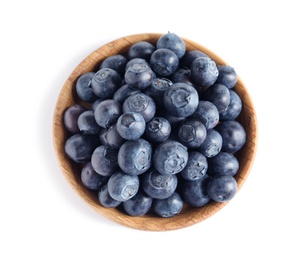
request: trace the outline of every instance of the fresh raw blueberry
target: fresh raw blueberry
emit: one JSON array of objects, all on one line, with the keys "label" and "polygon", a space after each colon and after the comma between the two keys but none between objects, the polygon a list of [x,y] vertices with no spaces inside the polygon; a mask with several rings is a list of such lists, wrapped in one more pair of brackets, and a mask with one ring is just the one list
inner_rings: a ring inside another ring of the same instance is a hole
[{"label": "fresh raw blueberry", "polygon": [[102,146],[97,147],[94,151],[91,158],[91,163],[94,170],[99,174],[103,176],[111,176],[117,169],[118,171],[118,160],[117,162],[118,154],[118,150],[105,145],[100,145]]},{"label": "fresh raw blueberry", "polygon": [[86,111],[86,109],[80,105],[78,103],[67,108],[64,113],[64,125],[67,130],[71,133],[75,134],[79,132],[80,132],[77,122],[79,115],[85,111]]},{"label": "fresh raw blueberry", "polygon": [[97,99],[93,102],[91,107],[94,112],[96,108],[99,104],[100,103],[105,100],[103,98],[99,98]]},{"label": "fresh raw blueberry", "polygon": [[217,175],[229,175],[234,176],[237,172],[239,168],[239,163],[237,159],[233,154],[225,152],[220,152],[215,156],[209,159],[208,162],[209,167],[208,172],[209,175],[213,177]]},{"label": "fresh raw blueberry", "polygon": [[108,191],[110,196],[115,200],[123,202],[128,200],[135,196],[139,189],[139,180],[138,176],[134,175],[130,175],[125,173],[121,171],[117,171],[109,178],[108,183]]},{"label": "fresh raw blueberry", "polygon": [[122,55],[118,54],[119,55],[113,55],[108,57],[104,60],[102,62],[99,69],[108,68],[115,70],[119,75],[123,76],[125,71],[125,67],[128,61],[126,57]]},{"label": "fresh raw blueberry", "polygon": [[79,129],[80,129],[81,133],[86,134],[96,134],[100,132],[101,130],[101,126],[98,125],[95,120],[94,113],[92,110],[88,110],[84,112],[79,116],[77,121]]},{"label": "fresh raw blueberry", "polygon": [[91,162],[89,162],[82,168],[81,175],[81,180],[84,186],[89,189],[92,190],[98,190],[104,185],[107,183],[108,179],[107,177],[102,176],[96,172],[95,171],[92,166]]},{"label": "fresh raw blueberry", "polygon": [[166,109],[167,109],[169,113],[176,117],[187,117],[193,114],[196,110],[198,106],[199,102],[199,97],[197,92],[195,88],[191,86],[184,83],[175,83],[167,89],[164,94],[163,99],[164,105]]},{"label": "fresh raw blueberry", "polygon": [[125,142],[125,138],[124,140],[119,133],[118,133],[116,124],[114,124],[108,129],[105,135],[105,139],[108,146],[113,147],[111,148],[119,149],[121,145]]},{"label": "fresh raw blueberry", "polygon": [[237,81],[237,75],[233,67],[226,65],[222,65],[224,66],[219,65],[218,68],[219,74],[217,79],[216,82],[224,85],[228,88],[230,89],[234,87]]},{"label": "fresh raw blueberry", "polygon": [[205,87],[209,87],[214,84],[217,79],[219,73],[217,67],[216,63],[211,59],[208,57],[200,57],[195,59],[192,63],[191,68],[191,76],[194,81],[200,85]]},{"label": "fresh raw blueberry", "polygon": [[188,161],[186,166],[180,173],[180,174],[185,180],[194,181],[202,178],[206,175],[208,168],[208,162],[206,158],[202,153],[195,151],[190,151],[189,154]]},{"label": "fresh raw blueberry", "polygon": [[99,141],[97,137],[94,135],[74,134],[73,136],[69,137],[65,143],[65,152],[68,156],[70,158],[75,162],[78,163],[86,163],[90,161],[91,157],[92,154],[95,148],[99,145]]},{"label": "fresh raw blueberry", "polygon": [[204,177],[200,179],[193,181],[186,181],[186,180],[182,182],[181,195],[184,200],[192,206],[195,207],[201,207],[205,205],[211,200],[207,193],[207,186],[209,182],[209,177],[205,174]]},{"label": "fresh raw blueberry", "polygon": [[118,119],[116,124],[116,128],[119,135],[123,138],[127,140],[133,140],[137,139],[142,136],[145,131],[146,124],[144,119],[142,115],[138,113],[134,112],[126,112],[121,115]]},{"label": "fresh raw blueberry", "polygon": [[153,98],[159,110],[162,110],[163,106],[163,96],[165,91],[173,84],[169,79],[165,78],[154,78],[150,86],[146,88],[143,92],[145,94]]},{"label": "fresh raw blueberry", "polygon": [[150,63],[152,70],[157,74],[163,77],[169,76],[175,72],[179,66],[179,59],[176,54],[172,51],[168,49],[156,49],[151,56]]},{"label": "fresh raw blueberry", "polygon": [[141,138],[134,140],[128,140],[120,147],[118,155],[118,163],[121,169],[126,173],[132,175],[139,175],[143,173],[149,169],[151,165],[152,151],[151,144],[147,141]]},{"label": "fresh raw blueberry", "polygon": [[91,83],[92,89],[96,96],[106,99],[111,98],[115,92],[121,85],[122,80],[120,75],[115,70],[108,68],[103,68],[98,71],[97,71],[92,79]]},{"label": "fresh raw blueberry", "polygon": [[121,201],[118,201],[114,199],[109,195],[108,186],[106,183],[99,191],[98,196],[99,201],[101,205],[107,208],[114,208],[120,205],[121,203]]},{"label": "fresh raw blueberry", "polygon": [[218,202],[224,202],[228,201],[232,199],[236,193],[238,188],[237,183],[233,176],[227,175],[218,175],[216,176],[211,178],[207,187],[207,191],[210,198],[215,201]]},{"label": "fresh raw blueberry", "polygon": [[222,151],[232,153],[234,153],[241,149],[244,145],[246,141],[246,134],[245,130],[241,124],[239,122],[235,121],[224,121],[216,126],[215,128],[219,133],[222,137],[223,140]]},{"label": "fresh raw blueberry", "polygon": [[208,158],[210,158],[217,155],[221,150],[223,142],[222,140],[222,136],[214,129],[208,129],[207,132],[206,138],[203,143],[198,149],[198,150]]},{"label": "fresh raw blueberry", "polygon": [[166,110],[164,117],[168,120],[171,125],[172,130],[180,125],[180,123],[184,121],[187,118],[185,117],[178,117],[174,116],[167,111]]},{"label": "fresh raw blueberry", "polygon": [[77,79],[76,86],[76,91],[79,98],[84,101],[92,103],[93,102],[98,98],[94,93],[91,86],[91,81],[95,74],[94,72],[88,72],[83,74]]},{"label": "fresh raw blueberry", "polygon": [[172,217],[179,214],[181,211],[183,207],[183,201],[180,196],[177,192],[174,192],[171,196],[165,199],[155,199],[153,202],[153,208],[156,214],[160,216],[165,218]]},{"label": "fresh raw blueberry", "polygon": [[199,104],[197,109],[192,116],[198,119],[203,123],[206,128],[207,129],[211,129],[215,127],[218,123],[220,118],[218,110],[216,106],[212,103],[208,101],[201,100],[200,102],[199,100]]},{"label": "fresh raw blueberry", "polygon": [[120,102],[122,104],[124,103],[125,99],[129,97],[129,96],[133,94],[140,93],[140,91],[139,89],[135,89],[126,84],[125,84],[116,91],[113,96],[113,100]]},{"label": "fresh raw blueberry", "polygon": [[192,118],[188,118],[182,122],[178,130],[179,141],[180,140],[182,144],[190,148],[197,148],[201,146],[205,139],[207,134],[206,129],[204,125],[199,119]]},{"label": "fresh raw blueberry", "polygon": [[168,175],[162,174],[157,171],[154,169],[144,174],[143,173],[141,180],[141,184],[145,193],[152,198],[157,199],[163,199],[167,198],[173,194],[177,187],[178,182],[177,177],[176,175]]},{"label": "fresh raw blueberry", "polygon": [[106,128],[102,128],[99,134],[99,139],[102,145],[108,145],[108,142],[106,138],[107,132],[108,130]]},{"label": "fresh raw blueberry", "polygon": [[146,126],[145,133],[146,137],[151,141],[156,142],[162,142],[166,140],[167,140],[170,135],[171,131],[171,126],[167,119],[166,119],[162,117],[156,117],[149,121]]},{"label": "fresh raw blueberry", "polygon": [[242,109],[242,102],[240,98],[236,92],[230,89],[230,103],[227,109],[221,113],[219,115],[221,121],[231,121],[236,119],[240,113]]},{"label": "fresh raw blueberry", "polygon": [[170,80],[174,83],[178,83],[180,82],[185,83],[189,85],[194,86],[194,84],[191,78],[191,72],[189,68],[183,67],[184,68],[179,68],[171,75]]},{"label": "fresh raw blueberry", "polygon": [[128,69],[126,71],[124,75],[125,82],[131,87],[137,89],[141,90],[147,88],[151,83],[155,76],[154,72],[151,69],[149,65],[142,63],[135,63],[131,65],[130,65]]},{"label": "fresh raw blueberry", "polygon": [[148,42],[144,41],[140,41],[135,43],[128,49],[128,56],[129,60],[136,58],[141,58],[147,60],[145,61],[149,61],[152,54],[155,51],[156,47],[152,44]]},{"label": "fresh raw blueberry", "polygon": [[153,99],[149,96],[143,93],[137,93],[130,96],[124,101],[123,106],[123,111],[124,113],[129,112],[135,112],[141,114],[146,122],[150,121],[154,116],[156,112],[156,105]]},{"label": "fresh raw blueberry", "polygon": [[148,65],[149,67],[149,63],[144,59],[140,58],[136,58],[129,60],[126,65],[125,69],[125,73],[127,71],[129,67],[135,64],[141,64]]},{"label": "fresh raw blueberry", "polygon": [[99,125],[104,128],[107,128],[114,124],[122,113],[122,106],[119,102],[112,99],[101,101],[94,111],[94,116],[97,123]]},{"label": "fresh raw blueberry", "polygon": [[163,35],[158,39],[158,40],[156,44],[157,49],[159,49],[163,48],[168,49],[172,51],[176,54],[179,59],[184,55],[186,51],[186,47],[185,43],[181,37],[174,33],[168,33]]},{"label": "fresh raw blueberry", "polygon": [[215,84],[209,87],[205,93],[204,97],[203,98],[204,100],[209,101],[215,105],[220,113],[224,112],[229,106],[230,102],[230,93],[229,89],[225,86],[219,83],[215,83]]},{"label": "fresh raw blueberry", "polygon": [[147,195],[143,192],[142,191],[138,191],[138,192],[135,196],[128,200],[124,202],[123,201],[123,205],[124,209],[128,215],[133,216],[142,216],[146,214],[150,209],[151,208],[153,199]]},{"label": "fresh raw blueberry", "polygon": [[209,57],[206,54],[201,51],[197,50],[193,50],[185,53],[185,54],[181,59],[180,66],[183,67],[191,68],[191,65],[193,61],[197,58],[202,57]]},{"label": "fresh raw blueberry", "polygon": [[154,152],[153,157],[153,164],[156,170],[162,174],[176,174],[184,169],[187,163],[188,159],[188,152],[186,147],[180,143],[176,141],[171,140],[167,140],[162,143],[158,145]]}]

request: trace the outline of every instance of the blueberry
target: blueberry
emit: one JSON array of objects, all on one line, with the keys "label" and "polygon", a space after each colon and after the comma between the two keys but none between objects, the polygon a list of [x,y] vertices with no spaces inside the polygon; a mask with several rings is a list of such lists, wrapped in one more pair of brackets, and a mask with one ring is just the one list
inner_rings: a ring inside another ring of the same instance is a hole
[{"label": "blueberry", "polygon": [[124,101],[123,106],[123,111],[124,113],[129,112],[135,112],[141,114],[146,122],[150,121],[154,116],[156,112],[156,105],[153,99],[149,96],[143,93],[137,93],[130,96]]},{"label": "blueberry", "polygon": [[234,153],[241,149],[244,145],[246,141],[246,134],[245,130],[241,124],[239,122],[235,121],[224,121],[216,126],[215,129],[219,132],[222,137],[223,140],[222,151],[232,153]]},{"label": "blueberry", "polygon": [[154,78],[150,86],[143,91],[143,93],[151,97],[155,102],[159,110],[162,110],[163,106],[163,96],[166,90],[173,84],[172,81],[166,78]]},{"label": "blueberry", "polygon": [[90,161],[91,157],[92,154],[95,148],[99,145],[98,138],[94,135],[74,134],[66,140],[65,145],[65,152],[68,156],[72,160],[77,163],[86,163]]},{"label": "blueberry", "polygon": [[123,203],[123,207],[127,214],[131,216],[142,216],[146,214],[150,209],[151,208],[153,199],[147,195],[143,192],[142,191],[138,191],[138,192],[135,196],[128,200],[124,202]]},{"label": "blueberry", "polygon": [[120,102],[122,104],[123,104],[126,98],[133,94],[140,93],[140,91],[139,89],[135,89],[126,84],[125,84],[116,91],[113,96],[113,100]]},{"label": "blueberry", "polygon": [[216,63],[211,59],[208,57],[198,57],[192,62],[191,69],[191,76],[194,81],[200,85],[205,87],[209,87],[214,84],[217,79],[219,73],[217,67]]},{"label": "blueberry", "polygon": [[183,207],[183,201],[180,196],[177,192],[174,192],[169,198],[163,199],[155,199],[153,202],[153,208],[156,214],[160,216],[165,218],[172,217],[178,215],[181,211]]},{"label": "blueberry", "polygon": [[153,157],[153,164],[156,170],[162,174],[176,174],[184,169],[187,163],[188,159],[188,153],[187,148],[180,143],[176,141],[172,140],[167,140],[162,143],[158,145],[154,152]]},{"label": "blueberry", "polygon": [[198,150],[208,158],[210,158],[217,155],[221,150],[223,142],[222,137],[215,129],[208,129],[207,132],[206,138],[203,143],[198,149]]},{"label": "blueberry", "polygon": [[183,181],[181,185],[182,186],[181,191],[181,195],[184,200],[192,206],[195,207],[201,207],[207,204],[211,200],[207,192],[207,186],[210,180],[208,176],[204,174],[204,177],[200,179],[191,181]]},{"label": "blueberry", "polygon": [[230,103],[227,109],[221,113],[219,115],[221,121],[231,121],[236,119],[240,113],[242,109],[242,102],[240,98],[236,92],[230,89]]},{"label": "blueberry", "polygon": [[130,60],[136,58],[141,58],[146,60],[149,61],[152,54],[155,51],[156,47],[152,44],[148,42],[144,41],[140,41],[131,45],[131,46],[128,50],[128,57]]},{"label": "blueberry", "polygon": [[101,102],[100,102],[94,111],[94,116],[97,123],[99,125],[102,127],[107,128],[114,124],[122,113],[122,106],[119,102],[112,99],[108,99]]},{"label": "blueberry", "polygon": [[208,101],[201,100],[200,99],[199,104],[197,109],[192,116],[198,119],[203,123],[206,128],[207,129],[211,129],[215,127],[218,123],[220,118],[218,110],[216,106],[212,103]]},{"label": "blueberry", "polygon": [[146,124],[144,119],[142,115],[138,113],[134,112],[126,112],[121,115],[118,119],[116,124],[116,128],[119,135],[123,138],[127,140],[134,140],[140,138],[143,134],[145,130]]},{"label": "blueberry", "polygon": [[149,65],[142,63],[135,63],[131,65],[130,65],[128,69],[126,71],[124,75],[125,82],[131,87],[141,90],[147,88],[151,83],[155,76],[154,72],[151,69]]},{"label": "blueberry", "polygon": [[92,79],[91,83],[92,89],[95,95],[104,99],[107,99],[112,97],[115,92],[121,85],[122,80],[121,79],[120,75],[115,70],[108,68],[103,68],[98,71],[97,71]]},{"label": "blueberry", "polygon": [[194,181],[202,178],[206,175],[208,168],[208,162],[206,158],[202,153],[195,151],[190,151],[189,154],[188,161],[186,166],[180,173],[180,174],[185,180]]},{"label": "blueberry", "polygon": [[218,202],[226,202],[230,200],[234,197],[236,193],[238,188],[236,180],[232,176],[228,175],[218,175],[216,176],[211,178],[207,187],[207,191],[210,198],[215,201]]},{"label": "blueberry", "polygon": [[86,111],[86,109],[80,105],[78,103],[67,108],[64,113],[64,117],[63,120],[65,128],[71,133],[75,134],[76,133],[80,132],[77,122],[79,115],[85,111]]},{"label": "blueberry", "polygon": [[176,54],[172,51],[168,49],[156,49],[158,50],[154,51],[152,55],[151,54],[150,64],[153,71],[160,76],[164,77],[169,76],[174,73],[179,66],[179,59]]},{"label": "blueberry", "polygon": [[106,131],[105,136],[106,144],[111,147],[114,148],[119,149],[121,145],[125,142],[125,138],[124,140],[119,133],[118,133],[116,124],[114,124]]},{"label": "blueberry", "polygon": [[123,202],[128,200],[135,196],[139,189],[139,180],[138,176],[134,175],[130,175],[125,173],[121,171],[117,171],[109,178],[108,183],[108,191],[110,196],[115,200]]},{"label": "blueberry", "polygon": [[100,69],[107,68],[109,68],[115,70],[119,75],[123,76],[125,71],[125,67],[128,61],[126,57],[122,55],[118,54],[119,55],[114,55],[110,56],[103,60],[100,66]]},{"label": "blueberry", "polygon": [[120,147],[118,155],[118,163],[121,169],[126,173],[132,175],[139,175],[143,173],[149,169],[151,165],[152,151],[151,144],[147,141],[141,138],[134,140],[128,140]]},{"label": "blueberry", "polygon": [[89,189],[92,190],[98,190],[104,185],[107,183],[108,179],[107,177],[102,176],[96,172],[95,171],[92,166],[91,162],[89,162],[83,166],[81,173],[81,180],[84,186]]},{"label": "blueberry", "polygon": [[193,50],[185,53],[185,54],[181,59],[180,66],[184,67],[191,68],[191,65],[193,61],[197,58],[202,57],[209,57],[206,54],[201,51],[197,50]]},{"label": "blueberry", "polygon": [[169,33],[165,34],[160,37],[159,38],[156,44],[157,49],[159,49],[163,48],[168,49],[172,51],[176,54],[179,59],[184,55],[186,51],[186,47],[185,43],[181,37],[174,33]]},{"label": "blueberry", "polygon": [[79,115],[77,122],[79,128],[82,134],[96,134],[100,132],[101,128],[102,127],[98,125],[95,120],[94,113],[92,110],[88,110]]},{"label": "blueberry", "polygon": [[105,145],[100,145],[102,146],[97,147],[94,151],[91,158],[91,163],[94,170],[99,174],[103,176],[111,176],[118,168],[118,150]]},{"label": "blueberry", "polygon": [[148,140],[155,142],[163,142],[163,141],[167,140],[170,135],[171,131],[171,125],[168,121],[168,120],[162,117],[154,117],[152,120],[147,123],[145,131],[145,134]]},{"label": "blueberry", "polygon": [[130,60],[129,60],[126,65],[125,69],[125,73],[128,69],[128,68],[134,64],[141,64],[148,65],[149,67],[149,63],[144,59],[140,58],[134,58]]},{"label": "blueberry", "polygon": [[183,67],[184,68],[179,68],[171,75],[170,80],[174,83],[178,83],[180,82],[185,83],[189,85],[194,86],[194,84],[191,78],[191,72],[189,68]]},{"label": "blueberry", "polygon": [[141,180],[141,184],[145,193],[152,198],[157,199],[163,199],[167,198],[173,194],[177,187],[178,182],[177,177],[176,175],[168,175],[162,174],[157,171],[154,169],[144,174],[143,173]]},{"label": "blueberry", "polygon": [[163,99],[164,105],[166,109],[167,109],[169,113],[176,117],[187,117],[193,114],[196,110],[198,106],[199,102],[199,97],[197,92],[195,88],[191,86],[184,83],[175,83],[167,89],[164,94]]},{"label": "blueberry", "polygon": [[208,173],[210,176],[223,175],[229,175],[234,176],[237,172],[239,168],[239,163],[237,159],[233,154],[225,152],[221,152],[219,153],[213,157],[208,160],[209,166]]},{"label": "blueberry", "polygon": [[202,122],[198,119],[192,118],[187,118],[187,119],[183,121],[179,127],[178,132],[179,139],[181,143],[190,148],[197,148],[201,146],[205,139],[207,134],[206,129]]},{"label": "blueberry", "polygon": [[98,199],[101,205],[107,208],[114,208],[120,205],[121,203],[121,201],[118,201],[114,199],[109,195],[108,186],[106,183],[99,191],[98,195]]},{"label": "blueberry", "polygon": [[237,75],[233,67],[226,65],[222,65],[224,66],[219,65],[218,68],[219,74],[217,79],[216,82],[224,85],[228,88],[230,89],[234,87],[237,81]]},{"label": "blueberry", "polygon": [[229,106],[230,102],[230,93],[229,89],[225,86],[221,84],[217,83],[215,83],[215,84],[208,88],[207,91],[206,91],[203,99],[212,103],[216,106],[219,112],[219,113],[223,113]]},{"label": "blueberry", "polygon": [[76,86],[76,91],[79,98],[84,101],[92,103],[93,102],[98,98],[94,93],[92,89],[91,82],[95,74],[94,72],[88,72],[83,74],[77,79]]}]

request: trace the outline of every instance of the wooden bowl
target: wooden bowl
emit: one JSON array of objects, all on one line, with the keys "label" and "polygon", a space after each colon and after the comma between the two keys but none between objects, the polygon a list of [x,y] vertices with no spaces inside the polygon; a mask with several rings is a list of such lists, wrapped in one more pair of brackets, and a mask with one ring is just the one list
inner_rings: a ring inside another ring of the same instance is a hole
[{"label": "wooden bowl", "polygon": [[[181,213],[174,217],[170,218],[162,218],[152,214],[148,214],[140,217],[133,217],[126,214],[115,208],[106,208],[100,205],[96,193],[85,188],[82,184],[80,178],[81,167],[70,160],[65,153],[64,148],[65,141],[68,137],[68,133],[63,124],[63,116],[65,109],[79,101],[76,96],[75,87],[76,81],[80,75],[86,72],[97,70],[100,63],[108,56],[120,53],[124,54],[132,44],[141,41],[147,41],[155,44],[162,34],[146,33],[127,36],[110,42],[94,51],[77,66],[66,81],[63,87],[58,98],[54,114],[53,136],[54,146],[58,161],[62,171],[67,180],[82,199],[84,199],[95,211],[117,223],[136,229],[155,231],[164,231],[184,228],[200,222],[210,217],[224,207],[229,202],[223,203],[211,202],[201,208],[196,208],[185,205]],[[247,140],[244,146],[236,155],[240,164],[239,172],[235,175],[238,185],[238,189],[240,189],[248,177],[255,156],[257,145],[257,121],[254,107],[250,96],[240,77],[234,89],[242,99],[243,104],[243,108],[240,115],[237,120],[244,126],[247,134]],[[184,38],[187,50],[198,50],[202,51],[208,55],[219,65],[224,65],[227,63],[211,51],[199,44]]]}]

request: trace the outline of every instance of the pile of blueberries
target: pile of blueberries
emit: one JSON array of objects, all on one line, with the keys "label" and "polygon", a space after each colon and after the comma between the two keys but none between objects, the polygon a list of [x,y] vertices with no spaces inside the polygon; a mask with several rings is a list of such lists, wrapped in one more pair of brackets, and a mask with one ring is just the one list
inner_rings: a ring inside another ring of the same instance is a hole
[{"label": "pile of blueberries", "polygon": [[202,207],[211,201],[224,202],[231,200],[236,193],[238,187],[234,175],[238,172],[239,162],[235,155],[246,143],[246,133],[242,125],[236,120],[242,109],[242,100],[234,90],[237,80],[236,71],[229,65],[218,65],[206,54],[198,50],[187,51],[185,43],[181,37],[174,33],[166,33],[160,37],[155,45],[145,41],[140,41],[131,45],[126,53],[109,56],[101,62],[98,71],[84,73],[77,80],[75,88],[79,102],[67,108],[64,113],[64,125],[70,134],[65,143],[65,152],[70,159],[81,166],[80,179],[85,187],[96,192],[101,205],[108,208],[117,207],[132,216],[141,216],[149,213],[164,217],[171,217],[180,213],[185,202],[194,207]]}]

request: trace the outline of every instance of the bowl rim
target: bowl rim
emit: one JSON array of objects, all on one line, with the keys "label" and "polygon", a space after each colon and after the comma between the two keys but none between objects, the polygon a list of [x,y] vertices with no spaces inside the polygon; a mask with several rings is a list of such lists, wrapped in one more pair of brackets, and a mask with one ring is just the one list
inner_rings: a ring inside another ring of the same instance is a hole
[{"label": "bowl rim", "polygon": [[[77,65],[65,82],[59,94],[55,107],[53,117],[53,145],[60,168],[66,179],[79,196],[101,215],[117,223],[131,228],[150,231],[165,231],[181,229],[198,223],[212,216],[230,202],[220,203],[211,201],[207,207],[198,208],[184,207],[181,213],[171,218],[164,218],[147,215],[139,217],[130,216],[121,212],[115,208],[106,208],[100,205],[97,198],[92,195],[92,191],[88,190],[80,185],[80,178],[74,172],[78,169],[69,159],[64,151],[64,141],[67,136],[67,132],[63,126],[63,111],[70,105],[75,102],[73,95],[73,91],[75,91],[75,81],[83,73],[96,70],[96,66],[104,59],[109,56],[120,53],[125,53],[132,44],[139,41],[147,41],[155,44],[162,33],[141,33],[126,36],[113,40],[103,45],[91,53]],[[257,149],[257,140],[258,136],[257,121],[256,113],[252,99],[246,87],[238,74],[238,80],[234,89],[241,97],[243,104],[243,109],[240,117],[247,129],[247,140],[245,145],[239,153],[242,158],[239,170],[242,174],[237,175],[238,192],[248,177],[254,161]],[[186,45],[187,51],[194,50],[200,50],[204,52],[214,60],[217,65],[228,65],[225,61],[209,49],[202,45],[186,38],[182,37]],[[247,147],[247,155],[242,153]]]}]

